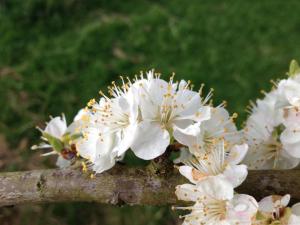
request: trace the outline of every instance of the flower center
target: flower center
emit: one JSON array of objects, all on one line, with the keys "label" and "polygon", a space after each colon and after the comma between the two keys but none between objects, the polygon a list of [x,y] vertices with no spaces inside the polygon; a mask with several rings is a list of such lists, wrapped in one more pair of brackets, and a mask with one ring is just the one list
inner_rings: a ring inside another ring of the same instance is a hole
[{"label": "flower center", "polygon": [[220,221],[225,219],[226,217],[226,205],[227,201],[223,200],[217,200],[213,199],[208,202],[204,201],[203,209],[203,213],[206,218],[207,221]]},{"label": "flower center", "polygon": [[214,175],[214,176],[224,172],[225,169],[227,165],[225,158],[226,154],[224,147],[224,142],[222,142],[212,147],[208,149],[207,148],[205,153],[198,157],[190,160],[189,162],[185,163],[186,164],[193,167],[201,173],[201,174],[206,175]]},{"label": "flower center", "polygon": [[118,107],[113,103],[115,102],[108,101],[110,102],[106,102],[101,108],[97,110],[100,114],[98,121],[97,121],[105,126],[110,128],[111,132],[113,132],[124,129],[125,128],[130,124],[129,114],[123,111]]}]

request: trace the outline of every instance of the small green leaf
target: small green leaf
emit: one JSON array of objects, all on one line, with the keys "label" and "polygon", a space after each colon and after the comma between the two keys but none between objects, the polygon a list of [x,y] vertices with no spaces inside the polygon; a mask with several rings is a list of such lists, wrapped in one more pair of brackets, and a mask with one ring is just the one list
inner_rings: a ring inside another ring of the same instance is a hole
[{"label": "small green leaf", "polygon": [[49,134],[50,133],[43,132],[43,137],[45,137],[48,141],[50,145],[51,145],[56,152],[60,153],[64,147],[64,143],[59,139]]},{"label": "small green leaf", "polygon": [[69,134],[71,133],[66,133],[62,138],[62,142],[66,144],[67,146],[69,143],[69,142],[77,139],[83,136],[82,135],[81,133]]},{"label": "small green leaf", "polygon": [[297,61],[293,59],[290,64],[289,69],[288,76],[291,77],[295,76],[295,75],[300,73],[300,69],[299,65]]}]

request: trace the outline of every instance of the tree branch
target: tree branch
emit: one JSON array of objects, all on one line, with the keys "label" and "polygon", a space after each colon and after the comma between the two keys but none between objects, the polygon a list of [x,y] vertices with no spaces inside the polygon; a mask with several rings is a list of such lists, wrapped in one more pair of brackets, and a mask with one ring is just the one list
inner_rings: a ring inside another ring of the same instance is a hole
[{"label": "tree branch", "polygon": [[[176,172],[170,174],[160,175],[155,175],[144,168],[130,168],[123,166],[117,166],[106,173],[99,174],[93,179],[90,178],[88,174],[83,174],[81,171],[68,169],[62,170],[57,169],[47,170],[40,170],[21,172],[14,172],[0,173],[0,206],[7,206],[28,203],[71,202],[79,201],[90,202],[95,202],[111,204],[148,205],[155,205],[178,204],[174,193],[176,185],[182,184],[188,182]],[[247,179],[242,186],[237,189],[238,192],[250,194],[254,196],[259,200],[261,197],[272,194],[283,194],[290,193],[295,200],[300,200],[300,170],[290,170],[286,171],[250,171]]]}]

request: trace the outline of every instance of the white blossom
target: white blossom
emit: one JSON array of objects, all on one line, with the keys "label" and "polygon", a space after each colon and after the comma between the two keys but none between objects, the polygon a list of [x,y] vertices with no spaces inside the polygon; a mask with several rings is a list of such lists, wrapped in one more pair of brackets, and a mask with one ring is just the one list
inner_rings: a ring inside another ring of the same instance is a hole
[{"label": "white blossom", "polygon": [[222,141],[207,149],[205,153],[200,156],[195,157],[184,161],[185,165],[179,167],[179,170],[182,175],[189,179],[189,181],[195,184],[204,180],[211,176],[221,176],[227,180],[235,187],[239,186],[246,178],[248,173],[247,166],[239,164],[243,159],[247,152],[248,147],[247,144],[233,146],[230,150],[225,151],[224,141]]},{"label": "white blossom", "polygon": [[275,195],[271,195],[264,198],[258,203],[259,205],[259,215],[254,225],[260,225],[277,224],[292,225],[296,225],[300,224],[300,204],[298,203],[294,205],[290,208],[288,206],[290,200],[290,196],[291,195],[287,194],[283,196]]},{"label": "white blossom", "polygon": [[179,142],[184,145],[188,146],[190,152],[196,156],[198,156],[205,152],[207,148],[211,145],[215,145],[215,143],[221,140],[225,143],[227,149],[231,148],[237,144],[242,144],[242,138],[241,133],[237,131],[237,129],[233,120],[237,116],[234,114],[231,118],[226,109],[220,106],[215,108],[211,107],[211,115],[209,119],[204,121],[200,124],[199,123],[193,124],[184,129],[176,127],[174,133],[174,138]]},{"label": "white blossom", "polygon": [[239,194],[234,195],[233,187],[228,181],[219,177],[211,177],[196,185],[190,184],[185,184],[177,186],[176,190],[176,194],[179,200],[194,202],[194,205],[187,207],[175,207],[175,209],[190,210],[191,213],[181,217],[185,219],[183,225],[196,225],[200,224],[207,225],[234,225],[238,224],[245,225],[251,225],[257,211],[258,206],[256,200],[249,195]]},{"label": "white blossom", "polygon": [[274,90],[265,96],[264,100],[258,100],[256,105],[253,104],[252,113],[247,121],[244,129],[245,139],[249,146],[249,150],[244,162],[248,165],[249,169],[290,169],[296,167],[300,160],[291,155],[292,149],[287,145],[283,145],[283,142],[289,142],[284,138],[285,132],[285,120],[284,109],[279,107],[279,109],[277,104],[279,99],[281,98],[278,91]]},{"label": "white blossom", "polygon": [[47,124],[44,130],[37,128],[41,131],[42,135],[41,139],[45,142],[40,143],[42,144],[32,146],[32,150],[39,149],[51,149],[53,150],[47,153],[41,155],[46,156],[56,154],[58,154],[58,158],[56,164],[59,168],[64,168],[69,166],[77,153],[75,145],[76,140],[80,137],[80,133],[75,131],[76,124],[80,121],[77,120],[78,116],[75,117],[73,122],[68,127],[64,114],[60,117],[55,117],[50,120]]},{"label": "white blossom", "polygon": [[202,99],[199,93],[193,91],[189,88],[189,84],[184,81],[177,83],[173,83],[173,78],[171,78],[169,82],[164,81],[154,74],[154,70],[147,73],[147,78],[142,78],[134,83],[138,90],[138,100],[141,113],[141,121],[138,125],[138,131],[134,142],[131,147],[134,153],[139,157],[146,160],[152,159],[164,153],[172,138],[174,129],[178,127],[184,129],[190,125],[198,124],[210,118],[210,108],[204,105],[207,99]]}]

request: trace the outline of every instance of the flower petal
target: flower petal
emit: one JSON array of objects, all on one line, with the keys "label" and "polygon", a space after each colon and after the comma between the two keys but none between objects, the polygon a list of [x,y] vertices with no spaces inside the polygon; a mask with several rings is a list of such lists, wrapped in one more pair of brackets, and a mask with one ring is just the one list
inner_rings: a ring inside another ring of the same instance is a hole
[{"label": "flower petal", "polygon": [[59,139],[63,136],[67,129],[67,126],[66,121],[64,116],[60,117],[56,117],[49,121],[49,122],[46,127],[44,131],[45,132]]},{"label": "flower petal", "polygon": [[246,178],[248,174],[247,166],[245,165],[228,165],[223,173],[223,174],[226,178],[233,186],[234,188],[237,187],[243,183]]},{"label": "flower petal", "polygon": [[297,204],[294,204],[291,208],[293,214],[295,214],[295,215],[300,217],[300,203],[295,203]]},{"label": "flower petal", "polygon": [[79,154],[84,158],[89,159],[92,161],[94,161],[96,157],[96,148],[99,137],[98,132],[99,134],[98,129],[90,127],[84,131],[87,133],[87,136],[78,140],[76,144],[76,149]]},{"label": "flower petal", "polygon": [[109,154],[104,154],[106,155],[101,155],[96,158],[93,164],[93,170],[97,173],[102,173],[104,171],[108,170],[114,166],[116,161],[114,156],[113,158],[113,156]]},{"label": "flower petal", "polygon": [[247,144],[243,144],[241,145],[234,145],[230,151],[230,152],[227,158],[226,157],[226,161],[232,165],[234,165],[238,164],[243,160],[247,153],[248,149],[248,145]]},{"label": "flower petal", "polygon": [[182,184],[184,185],[180,185],[176,186],[176,190],[175,193],[177,197],[179,200],[188,201],[197,201],[197,199],[201,196],[203,196],[203,193],[198,191],[196,185],[188,184]]},{"label": "flower petal", "polygon": [[206,177],[207,176],[203,175],[197,170],[189,166],[180,166],[179,168],[179,172],[189,180],[190,182],[195,184]]},{"label": "flower petal", "polygon": [[132,124],[130,125],[124,129],[123,134],[123,136],[118,144],[114,150],[115,151],[117,151],[118,155],[119,156],[123,155],[131,146],[132,144],[135,140],[136,132],[137,128],[137,124]]},{"label": "flower petal", "polygon": [[197,190],[204,194],[219,200],[228,200],[233,198],[233,193],[234,193],[232,184],[228,181],[222,176],[211,176],[197,183]]},{"label": "flower petal", "polygon": [[289,219],[288,221],[288,225],[299,225],[300,223],[300,216],[295,216],[297,215],[292,214]]},{"label": "flower petal", "polygon": [[164,129],[162,129],[159,123],[151,122],[144,121],[144,122],[139,123],[135,137],[135,141],[132,144],[131,148],[137,157],[138,157],[145,160],[149,160],[157,157],[161,155],[165,152],[167,147],[170,143],[170,136],[168,132]]},{"label": "flower petal", "polygon": [[244,194],[236,194],[230,202],[228,208],[227,219],[233,223],[234,222],[238,222],[238,224],[249,225],[253,224],[252,223],[252,218],[256,215],[258,208],[258,204],[256,200],[252,196]]}]

